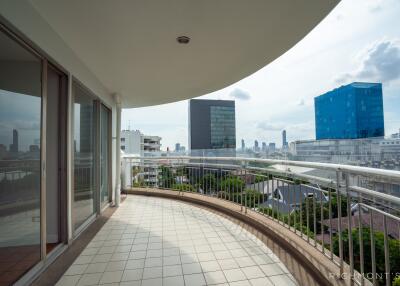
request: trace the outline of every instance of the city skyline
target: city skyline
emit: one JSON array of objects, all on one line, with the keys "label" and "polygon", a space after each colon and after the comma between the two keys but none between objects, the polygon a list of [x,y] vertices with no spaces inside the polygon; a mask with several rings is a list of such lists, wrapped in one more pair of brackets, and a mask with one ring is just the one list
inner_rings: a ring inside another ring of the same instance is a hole
[{"label": "city skyline", "polygon": [[[383,87],[383,96],[385,116],[385,133],[389,135],[397,132],[400,126],[400,115],[397,111],[400,101],[398,94],[400,93],[400,32],[396,27],[400,25],[400,20],[397,16],[400,12],[400,3],[396,1],[344,1],[340,3],[315,29],[296,45],[272,63],[246,78],[221,90],[199,97],[207,99],[236,99],[237,127],[236,145],[241,146],[241,139],[245,138],[245,144],[249,146],[256,140],[268,142],[275,142],[280,146],[282,129],[288,132],[287,141],[315,139],[314,97],[340,86],[355,81],[381,82]],[[188,104],[186,100],[174,103],[138,109],[123,110],[122,128],[127,128],[129,119],[134,129],[139,129],[146,133],[157,134],[163,138],[163,149],[172,148],[177,141],[188,147],[187,114]],[[157,114],[155,118],[148,118],[148,113]],[[380,65],[379,62],[387,62],[391,64]]]}]

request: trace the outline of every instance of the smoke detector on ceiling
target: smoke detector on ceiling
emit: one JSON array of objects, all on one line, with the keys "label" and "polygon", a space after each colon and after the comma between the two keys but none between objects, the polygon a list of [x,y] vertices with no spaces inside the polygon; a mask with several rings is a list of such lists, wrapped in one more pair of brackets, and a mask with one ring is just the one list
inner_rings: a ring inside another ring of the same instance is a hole
[{"label": "smoke detector on ceiling", "polygon": [[177,37],[177,42],[181,44],[188,44],[190,42],[190,38],[186,36],[181,36]]}]

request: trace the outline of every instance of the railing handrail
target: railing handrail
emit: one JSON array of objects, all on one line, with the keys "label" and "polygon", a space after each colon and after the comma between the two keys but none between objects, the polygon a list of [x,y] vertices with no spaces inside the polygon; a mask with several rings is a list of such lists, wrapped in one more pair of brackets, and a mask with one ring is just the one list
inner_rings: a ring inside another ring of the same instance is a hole
[{"label": "railing handrail", "polygon": [[237,157],[212,157],[190,156],[161,156],[147,157],[141,156],[137,157],[128,155],[130,154],[126,154],[121,157],[142,160],[211,160],[226,161],[251,162],[258,163],[275,164],[279,164],[289,166],[312,168],[334,171],[342,171],[354,174],[378,177],[390,179],[400,183],[400,171],[382,169],[372,168],[370,167],[354,166],[342,164],[326,163],[313,162],[299,161],[285,160],[273,159],[257,158]]},{"label": "railing handrail", "polygon": [[[151,157],[147,157],[143,156],[139,157],[131,157],[125,154],[122,158],[152,161],[169,160],[176,160],[180,161],[189,160],[203,160],[197,164],[202,164],[206,161],[224,161],[253,162],[272,164],[279,164],[289,166],[305,167],[328,170],[337,172],[337,171],[366,176],[371,176],[389,179],[392,181],[400,182],[400,171],[386,170],[355,166],[350,166],[338,164],[306,162],[301,162],[285,160],[266,159],[256,158],[226,157],[211,157],[189,156],[175,156],[165,157],[161,156]],[[385,199],[386,201],[398,204],[400,199],[398,197],[388,194],[383,194],[380,192],[363,188],[352,186],[352,190],[358,192],[377,198]],[[291,174],[296,175],[296,172],[279,171],[281,170],[273,170],[285,174]],[[333,180],[329,183],[335,183]],[[228,165],[231,167],[234,165]]]}]

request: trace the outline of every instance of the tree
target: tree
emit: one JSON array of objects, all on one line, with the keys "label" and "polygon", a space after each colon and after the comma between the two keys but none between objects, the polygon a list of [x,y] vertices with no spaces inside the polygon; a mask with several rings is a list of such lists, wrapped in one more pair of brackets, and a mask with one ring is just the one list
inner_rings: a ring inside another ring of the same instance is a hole
[{"label": "tree", "polygon": [[[311,197],[307,197],[302,204],[301,208],[302,216],[302,225],[307,226],[307,209],[308,211],[308,216],[309,228],[315,233],[321,233],[321,202],[319,202],[316,197],[315,200],[315,217],[314,214],[314,199]],[[322,203],[322,209],[323,219],[328,219],[329,217],[329,211],[327,203]],[[300,220],[300,212],[296,211],[296,218],[297,216]],[[314,229],[314,216],[316,220],[316,229]]]},{"label": "tree", "polygon": [[192,185],[184,183],[182,184],[173,184],[172,187],[173,190],[181,191],[196,192],[195,188]]},{"label": "tree", "polygon": [[229,192],[227,193],[239,192],[245,188],[245,184],[244,180],[238,177],[234,176],[228,176],[220,182],[219,186],[219,190]]},{"label": "tree", "polygon": [[159,181],[160,187],[165,188],[169,188],[175,183],[174,181],[174,177],[171,168],[165,166],[161,166],[161,176]]},{"label": "tree", "polygon": [[208,191],[212,190],[216,190],[216,185],[217,187],[215,175],[211,173],[207,173],[209,174],[205,174],[200,180],[200,186],[202,186],[203,190],[207,190]]},{"label": "tree", "polygon": [[[338,198],[336,193],[331,193],[331,197],[332,213],[332,217],[335,218],[339,217],[338,214]],[[341,213],[342,217],[347,217],[347,199],[346,197],[342,195],[340,198],[341,198]]]},{"label": "tree", "polygon": [[[380,275],[386,273],[385,266],[384,241],[384,232],[374,231],[375,247],[375,255],[377,278],[383,277],[377,281],[383,285],[385,281],[385,275]],[[400,241],[395,239],[388,238],[389,248],[390,271],[392,275],[396,273],[400,273]],[[364,273],[372,273],[371,243],[370,236],[370,228],[364,227],[362,230],[362,235],[364,259]],[[352,231],[354,266],[360,272],[360,252],[359,229],[355,227]],[[349,264],[349,241],[348,230],[344,230],[342,233],[343,245],[343,256],[345,261]],[[339,255],[339,236],[335,235],[333,238],[333,250],[336,255]]]}]

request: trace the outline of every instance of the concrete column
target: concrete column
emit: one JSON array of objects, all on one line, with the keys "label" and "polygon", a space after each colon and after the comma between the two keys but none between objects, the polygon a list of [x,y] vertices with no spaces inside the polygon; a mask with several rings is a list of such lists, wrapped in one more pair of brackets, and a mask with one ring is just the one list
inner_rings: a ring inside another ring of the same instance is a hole
[{"label": "concrete column", "polygon": [[121,141],[120,137],[121,131],[121,100],[120,96],[117,94],[115,95],[114,95],[116,102],[116,113],[117,111],[116,118],[116,151],[115,149],[116,155],[116,166],[115,187],[115,200],[114,205],[118,208],[120,204],[121,184],[121,155],[120,146]]}]

